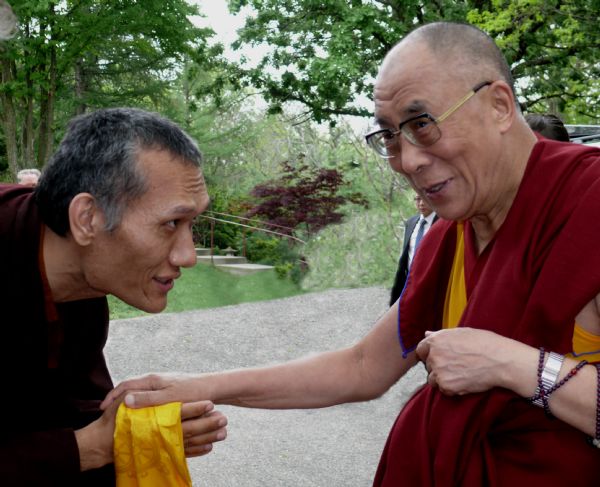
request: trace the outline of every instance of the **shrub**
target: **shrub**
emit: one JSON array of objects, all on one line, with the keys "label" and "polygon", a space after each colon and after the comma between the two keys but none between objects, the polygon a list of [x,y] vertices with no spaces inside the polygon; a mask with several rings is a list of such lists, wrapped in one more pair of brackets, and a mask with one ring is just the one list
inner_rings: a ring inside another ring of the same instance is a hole
[{"label": "shrub", "polygon": [[[306,272],[302,257],[298,251],[298,247],[289,243],[285,238],[270,237],[258,233],[254,233],[246,238],[246,257],[252,262],[275,266],[275,271],[278,277],[283,278],[289,277],[294,283],[298,284]],[[238,248],[242,248],[243,242],[238,241]]]},{"label": "shrub", "polygon": [[403,219],[399,211],[389,214],[380,208],[365,212],[356,213],[348,217],[345,223],[328,227],[310,241],[305,250],[310,270],[302,282],[303,289],[312,291],[338,287],[360,287],[378,285],[391,286],[396,270],[397,263],[401,250]]}]

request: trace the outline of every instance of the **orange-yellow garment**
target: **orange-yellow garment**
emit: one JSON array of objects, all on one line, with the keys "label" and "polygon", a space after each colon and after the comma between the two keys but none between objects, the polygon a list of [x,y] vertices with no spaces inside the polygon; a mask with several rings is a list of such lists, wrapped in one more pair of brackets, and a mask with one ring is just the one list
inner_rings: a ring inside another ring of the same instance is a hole
[{"label": "orange-yellow garment", "polygon": [[122,403],[117,412],[114,439],[114,453],[117,487],[188,487],[192,485],[185,457],[181,421],[181,402],[175,402],[159,406],[137,409],[128,408]]},{"label": "orange-yellow garment", "polygon": [[456,327],[467,304],[467,299],[465,275],[464,262],[464,223],[457,223],[457,238],[456,247],[449,279],[444,306],[443,323],[443,328],[452,328]]},{"label": "orange-yellow garment", "polygon": [[573,337],[573,353],[565,354],[568,356],[577,360],[586,360],[589,362],[600,362],[600,336],[590,333],[581,327],[576,322]]},{"label": "orange-yellow garment", "polygon": [[[443,323],[443,328],[452,328],[456,327],[467,304],[467,298],[464,263],[464,225],[460,222],[457,226],[457,237],[456,248],[449,280],[446,295],[444,308]],[[587,360],[590,362],[596,362],[600,361],[600,336],[589,333],[577,324],[575,324],[573,338],[573,353],[567,355],[579,360]]]}]

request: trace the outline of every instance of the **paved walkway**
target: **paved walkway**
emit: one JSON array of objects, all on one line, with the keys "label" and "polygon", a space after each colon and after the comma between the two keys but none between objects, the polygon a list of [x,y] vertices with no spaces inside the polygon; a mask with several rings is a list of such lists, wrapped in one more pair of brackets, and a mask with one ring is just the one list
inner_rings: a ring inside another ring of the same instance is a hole
[{"label": "paved walkway", "polygon": [[[350,345],[366,333],[387,307],[388,290],[376,287],[364,289],[335,290],[270,301],[189,312],[113,321],[106,353],[110,369],[116,382],[128,377],[149,372],[205,372],[273,363]],[[401,406],[424,378],[424,371],[418,366],[382,398],[367,403],[349,404],[318,410],[268,411],[219,406],[229,419],[229,439],[216,445],[210,455],[188,461],[194,486],[230,487],[342,487],[370,485],[389,430]]]}]

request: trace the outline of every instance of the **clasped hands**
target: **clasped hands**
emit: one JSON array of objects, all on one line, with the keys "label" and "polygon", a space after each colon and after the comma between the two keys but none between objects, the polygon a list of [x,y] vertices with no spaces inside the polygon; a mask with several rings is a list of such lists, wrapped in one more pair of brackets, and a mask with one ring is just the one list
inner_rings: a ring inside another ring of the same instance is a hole
[{"label": "clasped hands", "polygon": [[428,373],[427,381],[430,386],[437,387],[444,395],[462,395],[486,391],[494,387],[505,387],[510,388],[511,384],[510,370],[523,344],[486,330],[463,327],[459,328],[447,329],[434,332],[428,331],[416,348],[416,353],[419,359],[423,362]]},{"label": "clasped hands", "polygon": [[[183,435],[185,456],[189,458],[205,455],[211,451],[214,443],[225,439],[227,435],[227,419],[221,412],[214,410],[213,402],[206,400],[201,401],[183,402],[181,406],[181,422]],[[100,418],[75,433],[80,453],[81,471],[101,467],[113,461],[113,442],[116,412],[126,393],[133,390],[128,388],[126,392],[113,390],[101,404],[101,408],[104,412]]]}]

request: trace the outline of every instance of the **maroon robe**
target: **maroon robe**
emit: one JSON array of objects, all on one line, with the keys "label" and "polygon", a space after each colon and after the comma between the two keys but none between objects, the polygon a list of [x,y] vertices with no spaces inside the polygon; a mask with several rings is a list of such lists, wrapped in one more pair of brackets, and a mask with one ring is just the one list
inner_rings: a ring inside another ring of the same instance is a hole
[{"label": "maroon robe", "polygon": [[[476,256],[470,225],[465,225],[465,273],[468,303],[459,325],[485,329],[530,345],[562,353],[571,351],[575,316],[600,290],[600,149],[541,139],[533,148],[522,183],[504,223],[481,255]],[[407,403],[394,424],[381,459],[374,485],[384,487],[411,486],[511,486],[529,485],[597,487],[600,483],[600,450],[589,445],[585,434],[556,419],[548,419],[542,410],[508,390],[499,388],[483,393],[449,397],[426,385]],[[399,303],[399,338],[405,354],[414,349],[426,331],[440,329],[447,286],[455,248],[456,222],[441,221],[425,236],[413,265],[409,281]]]},{"label": "maroon robe", "polygon": [[113,386],[102,353],[108,330],[108,311],[106,298],[91,299],[59,304],[57,308],[59,321],[51,325],[46,318],[43,284],[38,261],[41,224],[30,188],[11,185],[0,185],[0,256],[1,262],[0,297],[2,344],[0,365],[3,375],[0,408],[0,486],[23,486],[110,486],[115,484],[113,465],[80,474],[79,455],[74,432],[99,417],[99,403]]}]

